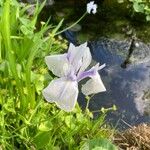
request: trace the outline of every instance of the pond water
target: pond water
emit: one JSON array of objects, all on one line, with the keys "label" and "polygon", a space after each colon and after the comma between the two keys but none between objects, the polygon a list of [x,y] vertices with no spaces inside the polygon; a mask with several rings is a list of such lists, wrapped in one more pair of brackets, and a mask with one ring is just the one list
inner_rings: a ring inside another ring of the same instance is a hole
[{"label": "pond water", "polygon": [[[129,17],[128,9],[125,8],[125,6],[121,7],[113,3],[109,0],[106,0],[104,4],[100,4],[100,8],[99,12],[95,15],[88,16],[75,27],[68,31],[62,34],[69,41],[77,45],[82,42],[88,40],[90,49],[93,57],[93,63],[98,62],[102,64],[105,63],[106,67],[102,70],[100,72],[101,77],[106,87],[107,91],[103,93],[96,94],[90,101],[90,110],[98,110],[102,107],[108,108],[113,106],[115,104],[117,107],[117,111],[111,112],[107,115],[107,120],[114,125],[116,125],[120,128],[126,128],[130,125],[138,124],[144,122],[150,122],[150,44],[148,44],[150,41],[150,28],[148,23],[136,21]],[[56,21],[66,16],[66,26],[70,23],[75,21],[80,16],[84,13],[86,7],[84,2],[73,3],[75,1],[68,1],[64,2],[60,1],[55,1],[54,5],[49,7],[53,12],[55,22]],[[80,105],[84,107],[85,103],[84,95],[80,94],[78,98]]]},{"label": "pond water", "polygon": [[[105,63],[106,67],[102,70],[100,72],[101,77],[107,90],[106,92],[97,94],[92,98],[89,105],[91,110],[98,110],[102,107],[108,108],[113,106],[115,104],[117,107],[117,111],[111,112],[107,115],[108,121],[114,125],[116,125],[120,128],[126,128],[130,125],[134,125],[145,122],[150,122],[150,45],[144,43],[140,41],[130,40],[119,40],[101,37],[98,40],[89,42],[89,46],[92,54],[93,60],[93,64],[97,62],[101,64]],[[86,101],[84,97],[81,93],[79,97],[79,102],[81,106],[84,106]],[[70,37],[74,34],[69,33],[70,40],[74,42],[73,38]]]},{"label": "pond water", "polygon": [[[105,38],[101,38],[97,41],[94,41],[89,44],[91,49],[93,58],[96,62],[100,62],[101,64],[106,63],[106,67],[102,70],[100,72],[101,77],[106,87],[107,91],[103,93],[96,94],[91,100],[90,107],[91,110],[97,110],[102,107],[108,108],[115,104],[117,107],[117,111],[109,113],[107,117],[109,122],[113,123],[113,125],[119,124],[117,125],[122,128],[127,127],[127,124],[132,125],[138,124],[144,122],[150,122],[150,46],[147,45],[141,42],[134,42],[133,52],[130,57],[135,59],[131,60],[132,62],[128,64],[124,64],[126,62],[131,44],[129,41],[122,41],[111,39]],[[148,54],[145,56],[144,54]]]},{"label": "pond water", "polygon": [[[117,111],[112,112],[108,113],[107,117],[107,121],[111,123],[121,129],[129,127],[129,125],[135,125],[144,122],[150,122],[150,44],[148,44],[149,41],[145,38],[144,39],[145,35],[150,29],[145,22],[145,26],[142,22],[139,29],[139,22],[135,22],[130,20],[125,17],[122,19],[122,14],[118,18],[118,13],[112,17],[110,12],[106,14],[106,17],[102,16],[106,13],[102,12],[101,14],[94,17],[93,16],[89,16],[83,21],[71,30],[64,33],[63,36],[68,40],[76,45],[84,41],[88,40],[90,49],[93,57],[93,63],[100,62],[101,64],[106,63],[106,67],[102,70],[100,72],[101,77],[106,87],[107,91],[103,93],[99,93],[92,97],[91,101],[89,106],[91,110],[98,110],[102,107],[108,108],[113,106],[115,104],[117,107]],[[80,105],[84,107],[86,102],[84,97],[81,92],[78,99]],[[70,7],[65,7],[66,9]],[[115,16],[115,21],[113,20]],[[137,38],[132,38],[135,36]],[[148,43],[146,45],[145,41]]]}]

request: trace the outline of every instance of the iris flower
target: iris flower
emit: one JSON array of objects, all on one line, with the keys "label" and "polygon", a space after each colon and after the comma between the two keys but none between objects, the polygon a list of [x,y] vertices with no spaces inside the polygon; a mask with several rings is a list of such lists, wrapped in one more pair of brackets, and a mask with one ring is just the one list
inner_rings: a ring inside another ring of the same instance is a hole
[{"label": "iris flower", "polygon": [[88,3],[87,6],[87,11],[89,14],[93,13],[94,15],[97,11],[97,4],[94,4],[94,1],[92,1]]},{"label": "iris flower", "polygon": [[79,82],[83,79],[90,77],[90,78],[84,85],[83,84],[81,89],[83,94],[86,95],[94,94],[100,92],[106,91],[105,87],[98,72],[101,68],[102,69],[105,65],[106,64],[99,66],[99,63],[98,63],[90,69],[86,70],[87,68],[90,64],[92,59],[90,51],[88,47],[87,48],[87,43],[85,43],[81,45],[77,47],[76,47],[72,44],[70,44],[68,51],[68,53],[57,55],[46,56],[45,59],[46,63],[48,67],[52,72],[55,75],[60,78],[52,80],[48,86],[42,92],[45,99],[49,102],[55,102],[58,107],[67,112],[72,111],[75,106],[77,99],[79,91],[78,88],[78,82]]}]

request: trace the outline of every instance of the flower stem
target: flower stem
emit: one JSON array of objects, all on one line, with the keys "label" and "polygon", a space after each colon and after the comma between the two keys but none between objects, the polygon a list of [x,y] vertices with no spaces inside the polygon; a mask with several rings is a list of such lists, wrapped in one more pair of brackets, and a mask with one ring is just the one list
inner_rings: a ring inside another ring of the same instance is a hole
[{"label": "flower stem", "polygon": [[87,101],[85,110],[87,110],[89,106],[89,103],[91,99],[95,94],[90,95],[92,96],[86,96],[86,99]]},{"label": "flower stem", "polygon": [[90,98],[89,96],[86,96],[86,99],[87,101],[85,110],[87,110],[89,106]]},{"label": "flower stem", "polygon": [[86,11],[77,21],[68,27],[56,33],[55,36],[64,32],[70,29],[80,22],[86,15],[87,13]]}]

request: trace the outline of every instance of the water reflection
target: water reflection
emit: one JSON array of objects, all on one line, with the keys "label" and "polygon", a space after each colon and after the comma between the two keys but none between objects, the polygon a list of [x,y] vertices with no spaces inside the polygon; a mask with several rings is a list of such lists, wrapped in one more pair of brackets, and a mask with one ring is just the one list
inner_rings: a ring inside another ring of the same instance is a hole
[{"label": "water reflection", "polygon": [[[148,61],[143,61],[143,58],[140,60],[128,65],[127,68],[122,68],[121,65],[124,61],[128,54],[128,50],[130,46],[130,42],[122,41],[116,41],[118,40],[113,41],[104,38],[99,41],[95,42],[91,42],[90,45],[92,51],[93,59],[101,63],[101,64],[106,63],[107,65],[105,69],[101,70],[100,74],[104,83],[106,86],[107,92],[96,94],[92,99],[90,105],[90,110],[97,110],[103,107],[111,107],[114,103],[118,109],[116,112],[112,112],[108,114],[108,120],[115,125],[118,120],[123,120],[118,123],[119,127],[126,127],[125,122],[131,125],[136,124],[143,122],[150,122],[150,99],[149,95],[150,91],[150,58],[149,61],[145,58]],[[134,57],[138,58],[141,52],[134,54]]]}]

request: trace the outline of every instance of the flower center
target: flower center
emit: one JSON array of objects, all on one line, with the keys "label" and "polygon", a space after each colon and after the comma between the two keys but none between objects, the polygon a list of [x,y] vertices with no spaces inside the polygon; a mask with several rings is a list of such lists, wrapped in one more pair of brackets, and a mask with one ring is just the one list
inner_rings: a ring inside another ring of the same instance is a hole
[{"label": "flower center", "polygon": [[75,75],[70,75],[69,78],[70,80],[75,81],[77,80],[77,76]]},{"label": "flower center", "polygon": [[73,70],[71,70],[71,71],[67,76],[68,79],[72,81],[77,81],[77,77]]}]

